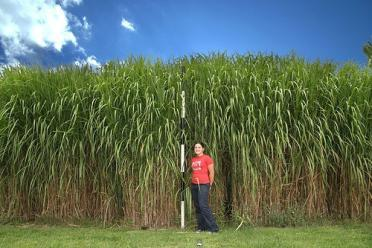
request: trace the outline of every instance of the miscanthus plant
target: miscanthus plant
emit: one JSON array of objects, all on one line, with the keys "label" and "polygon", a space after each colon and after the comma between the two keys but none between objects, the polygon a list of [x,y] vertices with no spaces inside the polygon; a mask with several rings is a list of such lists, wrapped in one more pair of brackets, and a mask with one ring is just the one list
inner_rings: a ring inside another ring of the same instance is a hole
[{"label": "miscanthus plant", "polygon": [[[372,76],[369,70],[349,64],[339,68],[333,63],[307,62],[294,56],[283,57],[259,55],[227,56],[222,53],[207,56],[199,55],[177,59],[166,63],[159,61],[151,62],[141,58],[130,58],[122,62],[110,62],[98,71],[93,71],[88,68],[65,67],[54,70],[21,67],[4,70],[0,77],[0,215],[5,218],[20,217],[28,220],[40,216],[50,216],[58,218],[94,218],[103,221],[123,220],[138,225],[161,226],[176,225],[179,221],[180,174],[179,169],[179,141],[180,93],[182,88],[186,90],[188,157],[192,156],[192,143],[197,140],[205,141],[208,147],[207,152],[215,159],[216,183],[211,195],[212,208],[221,222],[226,216],[254,223],[267,223],[273,213],[287,213],[289,209],[298,209],[310,218],[321,216],[370,219],[372,212],[371,204],[372,178]],[[193,219],[190,193],[187,188],[187,214],[189,221]],[[187,69],[181,77],[181,64]]]}]

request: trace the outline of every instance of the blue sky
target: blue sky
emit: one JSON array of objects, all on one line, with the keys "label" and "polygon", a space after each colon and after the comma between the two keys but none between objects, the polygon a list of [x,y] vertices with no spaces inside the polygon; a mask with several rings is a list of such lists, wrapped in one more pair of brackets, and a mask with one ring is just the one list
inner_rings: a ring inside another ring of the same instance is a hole
[{"label": "blue sky", "polygon": [[168,0],[151,1],[147,0],[126,1],[110,0],[28,0],[20,1],[2,0],[0,4],[0,64],[36,64],[48,67],[63,64],[88,64],[98,66],[110,60],[123,60],[131,55],[168,60],[176,57],[198,53],[224,52],[230,54],[260,53],[286,55],[293,52],[308,60],[334,61],[341,64],[350,61],[365,65],[367,60],[362,50],[363,44],[372,40],[372,1],[368,0],[309,1],[269,0],[226,1],[222,0],[190,0],[186,1]]}]

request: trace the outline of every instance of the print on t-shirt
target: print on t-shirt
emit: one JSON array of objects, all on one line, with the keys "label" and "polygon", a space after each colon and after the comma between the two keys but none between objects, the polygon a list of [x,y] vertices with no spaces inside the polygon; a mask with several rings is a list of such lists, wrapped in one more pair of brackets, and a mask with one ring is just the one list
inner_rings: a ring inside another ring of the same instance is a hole
[{"label": "print on t-shirt", "polygon": [[192,167],[194,171],[199,170],[203,169],[202,168],[201,165],[201,161],[195,161],[193,162],[192,163]]}]

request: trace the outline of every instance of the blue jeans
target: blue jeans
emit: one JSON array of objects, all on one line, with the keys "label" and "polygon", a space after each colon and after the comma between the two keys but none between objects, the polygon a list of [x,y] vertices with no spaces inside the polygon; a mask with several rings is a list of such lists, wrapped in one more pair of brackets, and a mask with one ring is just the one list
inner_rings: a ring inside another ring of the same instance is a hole
[{"label": "blue jeans", "polygon": [[206,231],[217,232],[219,229],[214,218],[211,210],[209,207],[208,200],[210,185],[208,184],[192,184],[191,187],[192,197],[196,213],[198,229],[204,231]]}]

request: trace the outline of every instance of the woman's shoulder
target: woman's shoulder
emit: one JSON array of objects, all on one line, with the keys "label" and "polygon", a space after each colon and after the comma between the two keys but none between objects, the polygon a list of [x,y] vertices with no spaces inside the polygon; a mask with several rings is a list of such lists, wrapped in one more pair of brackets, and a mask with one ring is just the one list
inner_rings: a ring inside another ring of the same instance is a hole
[{"label": "woman's shoulder", "polygon": [[212,157],[207,154],[204,154],[203,157],[203,159],[211,161],[213,161]]}]

